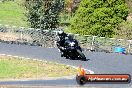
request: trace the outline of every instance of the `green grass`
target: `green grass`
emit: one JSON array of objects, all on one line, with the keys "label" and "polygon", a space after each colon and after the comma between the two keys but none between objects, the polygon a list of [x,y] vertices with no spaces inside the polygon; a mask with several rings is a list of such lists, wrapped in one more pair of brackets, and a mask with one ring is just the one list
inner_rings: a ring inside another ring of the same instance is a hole
[{"label": "green grass", "polygon": [[27,27],[28,26],[28,22],[27,24],[26,19],[27,19],[24,14],[25,13],[25,9],[21,6],[22,1],[21,3],[19,0],[16,1],[12,2],[14,1],[3,2],[5,3],[0,3],[0,24],[4,24],[5,26],[5,24],[13,26],[22,26]]},{"label": "green grass", "polygon": [[16,79],[31,78],[38,78],[53,77],[60,77],[65,76],[72,75],[76,74],[77,71],[74,69],[68,66],[56,64],[54,63],[45,62],[37,61],[29,60],[25,59],[17,58],[10,57],[0,56],[0,79]]}]

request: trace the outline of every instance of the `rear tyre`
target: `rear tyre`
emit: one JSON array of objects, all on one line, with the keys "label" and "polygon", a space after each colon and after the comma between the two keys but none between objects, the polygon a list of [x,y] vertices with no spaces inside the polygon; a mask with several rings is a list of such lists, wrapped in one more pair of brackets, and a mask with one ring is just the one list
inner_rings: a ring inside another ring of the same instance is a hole
[{"label": "rear tyre", "polygon": [[86,58],[84,54],[79,50],[77,50],[78,53],[80,58],[82,59],[80,60],[86,61]]}]

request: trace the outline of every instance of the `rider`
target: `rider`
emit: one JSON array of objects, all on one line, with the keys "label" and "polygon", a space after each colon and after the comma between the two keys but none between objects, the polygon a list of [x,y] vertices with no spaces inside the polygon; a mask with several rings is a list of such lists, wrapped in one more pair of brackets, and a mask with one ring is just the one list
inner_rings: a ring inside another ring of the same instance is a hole
[{"label": "rider", "polygon": [[66,32],[65,34],[64,31],[59,31],[58,34],[57,47],[60,49],[62,58],[64,56],[65,48],[65,44],[64,46],[65,40],[65,39],[67,36]]}]

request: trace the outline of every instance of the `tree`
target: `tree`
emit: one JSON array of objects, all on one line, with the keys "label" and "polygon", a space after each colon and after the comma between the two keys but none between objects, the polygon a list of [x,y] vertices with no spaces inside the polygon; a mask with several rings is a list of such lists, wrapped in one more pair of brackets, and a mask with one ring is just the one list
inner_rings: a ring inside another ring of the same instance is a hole
[{"label": "tree", "polygon": [[111,37],[113,36],[115,32],[114,31],[118,26],[118,24],[124,20],[126,20],[126,18],[128,14],[128,9],[126,4],[124,0],[82,0],[78,9],[75,14],[75,15],[71,20],[70,31],[74,33],[82,34],[83,35],[85,34],[98,36],[107,37]]},{"label": "tree", "polygon": [[129,12],[132,13],[132,0],[125,0],[129,8]]},{"label": "tree", "polygon": [[64,3],[63,1],[65,0],[26,0],[25,3],[25,7],[26,7],[28,12],[27,13],[27,17],[31,27],[34,28],[39,28],[43,30],[46,29],[53,29],[57,27],[59,23],[59,13],[63,8]]},{"label": "tree", "polygon": [[41,0],[25,0],[25,3],[24,4],[27,10],[26,17],[29,19],[27,20],[30,24],[30,27],[35,28],[40,28],[40,19],[42,11],[42,7],[43,1]]},{"label": "tree", "polygon": [[47,8],[43,14],[43,16],[41,17],[43,17],[41,21],[41,24],[45,24],[41,26],[41,28],[46,29],[51,29],[52,30],[58,27],[59,25],[59,14],[64,7],[64,0],[54,0],[53,2],[52,0],[51,6],[50,4],[49,8]]},{"label": "tree", "polygon": [[132,21],[130,20],[126,20],[128,21],[122,21],[124,22],[120,23],[117,31],[115,37],[120,38],[127,39],[128,40],[132,40]]}]

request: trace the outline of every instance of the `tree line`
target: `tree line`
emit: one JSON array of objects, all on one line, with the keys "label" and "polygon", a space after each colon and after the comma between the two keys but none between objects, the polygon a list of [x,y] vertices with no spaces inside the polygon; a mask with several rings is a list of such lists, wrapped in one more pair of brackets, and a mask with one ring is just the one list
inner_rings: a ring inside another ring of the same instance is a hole
[{"label": "tree line", "polygon": [[[84,35],[92,35],[106,37],[113,37],[119,29],[120,28],[119,25],[120,23],[126,21],[126,19],[128,15],[129,10],[125,0],[81,0],[80,4],[78,6],[77,10],[74,10],[74,16],[73,14],[70,20],[70,24],[68,28],[68,31],[79,34]],[[34,28],[46,29],[53,30],[59,27],[59,15],[64,9],[65,2],[68,2],[68,0],[25,0],[25,2],[24,6],[25,6],[27,10],[27,14],[26,15],[30,24],[31,27]]]}]

